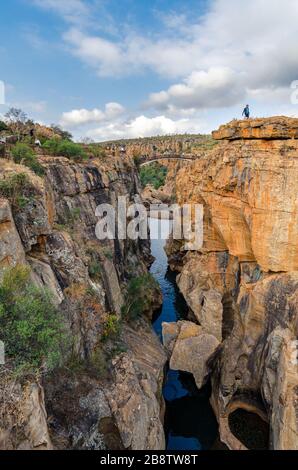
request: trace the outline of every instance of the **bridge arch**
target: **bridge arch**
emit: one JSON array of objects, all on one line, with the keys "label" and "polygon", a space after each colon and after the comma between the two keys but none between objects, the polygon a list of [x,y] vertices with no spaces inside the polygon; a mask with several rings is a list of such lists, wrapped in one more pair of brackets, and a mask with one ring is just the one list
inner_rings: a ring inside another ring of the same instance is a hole
[{"label": "bridge arch", "polygon": [[169,155],[170,156],[163,156],[145,157],[141,157],[140,160],[139,166],[142,167],[142,166],[146,166],[152,163],[159,162],[167,160],[183,161],[187,161],[190,162],[194,161],[194,158],[192,157],[177,156],[173,156]]}]

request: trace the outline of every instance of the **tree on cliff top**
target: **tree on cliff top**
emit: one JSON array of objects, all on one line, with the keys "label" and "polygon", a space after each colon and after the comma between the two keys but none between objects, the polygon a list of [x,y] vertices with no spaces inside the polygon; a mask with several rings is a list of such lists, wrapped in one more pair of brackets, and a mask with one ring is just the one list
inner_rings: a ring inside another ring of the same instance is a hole
[{"label": "tree on cliff top", "polygon": [[28,126],[30,126],[34,125],[33,121],[29,121],[27,114],[22,110],[21,109],[12,107],[8,111],[5,115],[5,121],[11,130],[18,138],[20,140],[22,134],[26,134]]},{"label": "tree on cliff top", "polygon": [[66,140],[71,141],[73,138],[72,134],[69,132],[63,129],[58,125],[54,124],[50,124],[52,125],[50,126],[54,133],[61,137],[62,140]]}]

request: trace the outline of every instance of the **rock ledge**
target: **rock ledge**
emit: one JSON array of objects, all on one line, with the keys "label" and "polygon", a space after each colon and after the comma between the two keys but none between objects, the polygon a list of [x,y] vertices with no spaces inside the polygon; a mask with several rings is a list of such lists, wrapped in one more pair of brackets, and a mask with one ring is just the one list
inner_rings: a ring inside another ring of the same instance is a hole
[{"label": "rock ledge", "polygon": [[298,139],[298,118],[291,118],[283,116],[276,116],[276,117],[241,120],[234,120],[227,124],[222,126],[216,131],[212,133],[213,138],[217,140],[261,139],[267,140],[284,139]]}]

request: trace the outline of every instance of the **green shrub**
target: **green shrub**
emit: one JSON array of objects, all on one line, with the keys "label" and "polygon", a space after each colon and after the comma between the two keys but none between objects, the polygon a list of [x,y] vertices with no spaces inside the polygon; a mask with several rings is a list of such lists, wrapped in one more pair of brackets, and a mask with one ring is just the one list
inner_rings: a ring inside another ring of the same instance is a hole
[{"label": "green shrub", "polygon": [[46,140],[43,145],[43,147],[49,154],[53,155],[57,155],[58,148],[60,140],[61,139],[49,139],[51,140]]},{"label": "green shrub", "polygon": [[147,165],[141,168],[140,175],[141,182],[144,188],[147,184],[151,184],[156,190],[158,189],[165,184],[166,179],[167,175],[167,168],[157,163],[149,165]]},{"label": "green shrub", "polygon": [[79,160],[86,159],[87,155],[85,151],[81,145],[75,143],[68,140],[51,139],[46,141],[42,147],[47,150],[50,154],[58,156],[62,156],[70,158],[75,160]]},{"label": "green shrub", "polygon": [[27,145],[23,143],[18,143],[13,147],[12,151],[12,155],[15,163],[22,164],[23,164],[28,167],[38,175],[41,176],[45,175],[44,174],[44,170],[43,168],[38,161],[36,156],[31,148]]},{"label": "green shrub", "polygon": [[121,354],[125,353],[128,351],[128,347],[126,344],[122,343],[116,343],[115,345],[114,343],[112,347],[108,352],[110,360],[114,359],[116,357]]},{"label": "green shrub", "polygon": [[101,279],[102,270],[98,260],[95,259],[91,261],[88,268],[89,274],[89,275],[91,278],[92,279],[97,280]]},{"label": "green shrub", "polygon": [[26,206],[30,199],[30,191],[31,187],[30,182],[26,174],[21,173],[12,175],[0,181],[0,196],[4,197],[10,201],[13,209],[18,210]]},{"label": "green shrub", "polygon": [[89,144],[88,147],[88,151],[91,155],[92,156],[96,158],[104,158],[106,155],[105,149],[102,146],[94,144]]},{"label": "green shrub", "polygon": [[51,296],[48,291],[37,287],[30,281],[30,269],[24,266],[17,266],[6,271],[0,286],[0,323],[1,339],[5,345],[6,357],[12,359],[16,367],[28,370],[35,370],[43,366],[50,370],[57,366],[61,357],[61,345],[65,344],[67,337],[64,328],[62,317],[52,302]]},{"label": "green shrub", "polygon": [[127,289],[126,298],[126,302],[122,309],[122,313],[125,318],[129,320],[135,320],[150,311],[154,303],[154,299],[159,288],[157,282],[150,273],[141,276],[133,279],[129,282]]},{"label": "green shrub", "polygon": [[102,339],[105,340],[118,338],[121,332],[121,323],[118,316],[115,314],[110,314],[105,322],[102,337]]},{"label": "green shrub", "polygon": [[18,143],[13,147],[12,152],[12,154],[15,162],[18,163],[22,163],[22,161],[26,161],[31,159],[34,157],[34,153],[32,149],[27,145],[23,143]]},{"label": "green shrub", "polygon": [[9,130],[9,129],[5,122],[4,121],[0,121],[0,133],[1,131],[5,131]]}]

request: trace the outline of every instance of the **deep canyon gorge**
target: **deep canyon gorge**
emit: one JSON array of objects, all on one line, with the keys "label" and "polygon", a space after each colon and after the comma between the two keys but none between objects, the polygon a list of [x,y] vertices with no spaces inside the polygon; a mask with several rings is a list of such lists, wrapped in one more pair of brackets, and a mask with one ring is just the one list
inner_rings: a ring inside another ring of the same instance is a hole
[{"label": "deep canyon gorge", "polygon": [[[0,161],[0,183],[15,175],[26,175],[26,202],[19,206],[12,194],[0,198],[0,279],[8,268],[26,266],[35,285],[48,289],[72,339],[58,368],[16,378],[7,367],[1,368],[0,385],[0,449],[69,449],[154,450],[175,449],[247,449],[298,450],[298,373],[296,344],[298,331],[298,119],[275,117],[231,122],[198,143],[186,137],[155,140],[154,147],[168,169],[165,185],[157,190],[152,187],[141,188],[137,156],[153,152],[151,142],[127,142],[125,153],[116,153],[101,157],[90,155],[87,161],[75,162],[63,157],[39,154],[39,162],[44,170],[44,177],[37,176],[26,167],[3,157]],[[128,202],[149,204],[153,202],[202,204],[204,209],[204,242],[200,251],[184,251],[183,240],[141,240],[119,239],[100,241],[95,237],[96,207],[100,204],[116,205],[118,196],[125,196]],[[194,154],[193,162],[167,162],[166,153]],[[132,315],[130,301],[141,313]],[[140,304],[133,304],[133,291]]]}]

